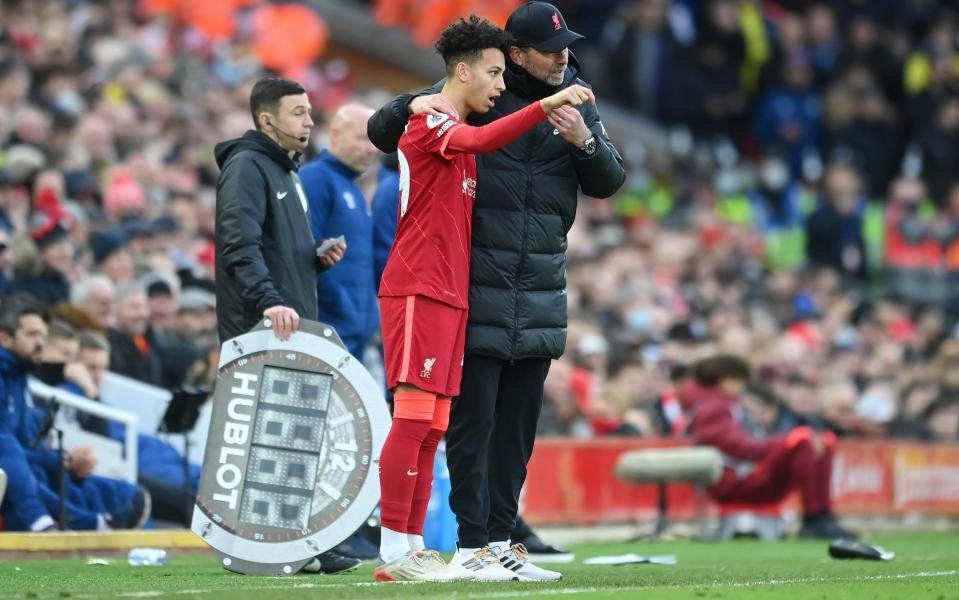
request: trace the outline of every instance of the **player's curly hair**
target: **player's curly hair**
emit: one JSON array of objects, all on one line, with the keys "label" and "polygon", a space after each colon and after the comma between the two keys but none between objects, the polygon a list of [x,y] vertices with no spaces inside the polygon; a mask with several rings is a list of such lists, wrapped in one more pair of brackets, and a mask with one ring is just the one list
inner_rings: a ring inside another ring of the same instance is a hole
[{"label": "player's curly hair", "polygon": [[724,379],[735,379],[746,382],[750,381],[750,367],[748,361],[738,356],[725,354],[721,354],[703,359],[693,365],[692,369],[695,379],[703,386],[712,388],[716,386]]},{"label": "player's curly hair", "polygon": [[479,59],[484,49],[495,48],[507,53],[512,41],[509,33],[487,20],[481,19],[475,15],[471,15],[467,20],[462,18],[448,26],[443,32],[435,45],[436,50],[444,59],[448,75],[452,75],[454,67],[460,62],[471,64]]}]

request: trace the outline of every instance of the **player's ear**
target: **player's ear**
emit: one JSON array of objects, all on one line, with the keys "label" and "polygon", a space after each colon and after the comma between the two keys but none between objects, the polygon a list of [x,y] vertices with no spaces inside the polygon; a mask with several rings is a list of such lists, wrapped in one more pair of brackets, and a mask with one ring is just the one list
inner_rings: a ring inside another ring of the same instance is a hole
[{"label": "player's ear", "polygon": [[454,73],[458,80],[466,84],[470,79],[470,72],[469,65],[463,61],[457,63],[455,68]]}]

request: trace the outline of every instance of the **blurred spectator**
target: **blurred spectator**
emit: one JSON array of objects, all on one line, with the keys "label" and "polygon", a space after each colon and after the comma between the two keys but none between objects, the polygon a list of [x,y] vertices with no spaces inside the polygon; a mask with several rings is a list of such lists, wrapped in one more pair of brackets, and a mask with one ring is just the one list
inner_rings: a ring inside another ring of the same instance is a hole
[{"label": "blurred spectator", "polygon": [[820,386],[817,392],[821,399],[823,418],[829,429],[839,437],[855,436],[860,428],[860,419],[856,412],[856,407],[859,395],[855,384],[849,380],[837,379]]},{"label": "blurred spectator", "polygon": [[913,177],[900,177],[892,184],[886,212],[885,235],[885,279],[888,292],[895,298],[912,305],[934,305],[943,301],[946,293],[942,271],[943,249],[931,218],[923,214],[921,206],[926,197],[926,189],[921,180]]},{"label": "blurred spectator", "polygon": [[125,238],[121,231],[107,231],[91,235],[90,244],[92,252],[94,265],[101,271],[110,278],[115,285],[133,282],[134,276],[134,266],[132,257]]},{"label": "blurred spectator", "polygon": [[789,57],[801,55],[806,51],[806,23],[800,14],[793,12],[784,12],[779,17],[770,42],[774,43],[769,59],[763,64],[760,75],[760,88],[768,89],[782,85],[783,81],[784,66]]},{"label": "blurred spectator", "polygon": [[808,151],[816,149],[820,140],[822,104],[819,96],[812,87],[814,74],[807,56],[798,52],[784,57],[782,69],[782,85],[774,87],[758,100],[752,119],[752,131],[764,151],[783,151],[793,177],[799,177],[804,156]]},{"label": "blurred spectator", "polygon": [[178,301],[175,295],[174,288],[165,278],[158,276],[146,284],[146,289],[149,311],[149,327],[161,338],[175,326],[177,315],[177,305]]},{"label": "blurred spectator", "polygon": [[828,267],[852,279],[864,280],[867,268],[865,243],[863,237],[863,221],[864,201],[861,195],[861,186],[859,176],[853,168],[847,165],[838,164],[830,167],[825,176],[823,196],[819,207],[809,216],[806,227],[807,237],[807,255],[811,265]]},{"label": "blurred spectator", "polygon": [[897,103],[903,100],[902,67],[898,62],[887,44],[883,43],[881,32],[873,18],[867,12],[855,14],[847,26],[846,43],[837,60],[836,72],[844,73],[855,67],[861,67],[869,70],[887,100]]},{"label": "blurred spectator", "polygon": [[936,400],[939,394],[939,388],[931,383],[923,381],[917,381],[902,391],[900,407],[896,421],[891,425],[890,434],[895,437],[919,439],[926,439],[928,435],[924,417],[931,406]]},{"label": "blurred spectator", "polygon": [[827,3],[815,3],[805,13],[806,29],[808,33],[810,59],[817,81],[825,83],[832,74],[843,46],[843,42],[837,24],[837,20],[834,8]]},{"label": "blurred spectator", "polygon": [[827,100],[828,149],[826,155],[853,162],[865,177],[864,192],[869,197],[880,197],[887,189],[889,182],[895,174],[902,154],[899,125],[894,111],[864,69],[854,69],[836,83]]},{"label": "blurred spectator", "polygon": [[111,347],[111,370],[119,374],[156,386],[164,386],[163,369],[160,358],[160,346],[149,326],[149,307],[145,288],[141,284],[123,284],[117,288],[115,299],[116,307],[116,327],[108,330],[108,337]]},{"label": "blurred spectator", "polygon": [[545,382],[543,411],[538,422],[538,434],[569,436],[583,438],[592,437],[593,432],[591,427],[580,409],[570,381],[571,373],[573,368],[570,362],[565,359],[554,360],[551,366]]},{"label": "blurred spectator", "polygon": [[62,307],[59,314],[81,329],[92,329],[104,332],[116,325],[116,318],[115,287],[112,282],[107,276],[100,274],[90,274],[73,286],[70,298],[70,307]]},{"label": "blurred spectator", "polygon": [[57,221],[44,218],[40,226],[31,231],[30,236],[36,246],[38,256],[20,256],[15,267],[15,273],[11,288],[12,292],[26,292],[48,306],[54,306],[69,297],[70,283],[68,279],[74,260],[74,248],[67,229]]},{"label": "blurred spectator", "polygon": [[[661,96],[671,74],[672,57],[679,49],[670,29],[668,18],[670,0],[634,0],[623,5],[616,17],[608,23],[602,37],[602,46],[608,57],[604,62],[609,90],[614,100],[650,118],[660,118],[665,114]],[[590,35],[584,32],[589,40]]]},{"label": "blurred spectator", "polygon": [[735,0],[707,0],[698,29],[699,35],[696,45],[686,48],[676,56],[665,82],[664,114],[669,120],[688,124],[698,136],[732,135],[738,123],[745,115],[747,100],[738,78],[745,58],[745,41],[740,31]]},{"label": "blurred spectator", "polygon": [[933,108],[934,120],[919,132],[917,141],[922,157],[922,176],[929,190],[932,201],[939,207],[944,206],[949,188],[959,180],[955,166],[959,161],[959,95],[951,95],[944,98]]},{"label": "blurred spectator", "polygon": [[799,183],[792,181],[788,164],[777,154],[768,154],[759,162],[757,182],[749,197],[753,225],[764,235],[766,246],[766,258],[772,269],[797,268],[805,262],[803,231],[805,216],[804,198],[806,194]]},{"label": "blurred spectator", "polygon": [[215,295],[208,290],[200,287],[190,287],[184,289],[180,296],[176,320],[173,330],[173,339],[193,345],[203,351],[209,351],[219,346],[216,335],[216,304]]}]

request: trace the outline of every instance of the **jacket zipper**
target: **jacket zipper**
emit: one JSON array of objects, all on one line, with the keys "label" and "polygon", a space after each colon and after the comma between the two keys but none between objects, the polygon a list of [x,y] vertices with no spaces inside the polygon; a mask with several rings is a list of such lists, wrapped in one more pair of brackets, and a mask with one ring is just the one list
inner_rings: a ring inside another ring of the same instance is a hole
[{"label": "jacket zipper", "polygon": [[510,355],[510,366],[515,364],[516,347],[518,335],[518,318],[519,296],[520,292],[518,288],[519,281],[519,277],[523,270],[527,255],[528,225],[528,219],[529,201],[532,190],[532,175],[530,171],[529,163],[527,161],[526,166],[527,185],[523,205],[523,236],[520,257],[514,281],[514,310],[512,336]]}]

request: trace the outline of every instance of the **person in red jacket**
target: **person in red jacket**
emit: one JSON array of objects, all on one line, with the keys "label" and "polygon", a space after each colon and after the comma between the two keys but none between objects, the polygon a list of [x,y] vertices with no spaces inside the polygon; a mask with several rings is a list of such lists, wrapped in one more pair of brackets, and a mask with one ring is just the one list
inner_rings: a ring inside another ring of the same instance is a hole
[{"label": "person in red jacket", "polygon": [[692,409],[689,431],[696,443],[716,447],[724,456],[726,464],[721,480],[708,489],[710,496],[719,502],[765,504],[780,501],[794,489],[801,493],[804,517],[799,536],[831,539],[856,537],[853,533],[840,527],[832,510],[830,487],[835,438],[831,432],[817,432],[807,427],[798,427],[783,435],[763,436],[756,426],[750,423],[739,400],[750,378],[750,367],[744,359],[730,355],[718,355],[701,361],[693,366],[694,379],[683,391]]}]

